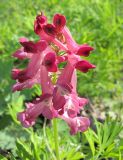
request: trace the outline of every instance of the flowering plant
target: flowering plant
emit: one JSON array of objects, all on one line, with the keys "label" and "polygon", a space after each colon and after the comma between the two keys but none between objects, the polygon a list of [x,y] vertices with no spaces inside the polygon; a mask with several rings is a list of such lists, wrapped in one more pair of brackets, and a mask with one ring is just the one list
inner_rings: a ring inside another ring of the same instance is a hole
[{"label": "flowering plant", "polygon": [[[87,60],[81,59],[81,56],[85,57],[89,55],[93,49],[92,47],[86,44],[81,45],[76,43],[73,38],[69,30],[66,25],[66,17],[60,14],[55,14],[53,18],[53,23],[51,24],[48,23],[47,18],[43,13],[39,14],[34,22],[34,32],[38,35],[40,39],[36,42],[31,41],[26,38],[20,38],[19,42],[23,46],[15,52],[13,56],[21,60],[25,59],[29,59],[28,65],[26,69],[18,69],[14,68],[12,71],[12,78],[18,82],[13,86],[12,91],[18,91],[22,90],[26,88],[31,88],[35,84],[40,84],[41,86],[42,92],[41,96],[36,98],[33,102],[27,103],[26,104],[27,109],[17,114],[17,118],[21,123],[26,128],[30,127],[34,125],[37,117],[41,114],[48,119],[61,118],[67,123],[70,128],[70,134],[73,135],[79,132],[83,132],[87,130],[90,124],[90,120],[86,117],[78,116],[81,110],[88,102],[88,99],[79,97],[76,90],[77,80],[76,70],[86,73],[91,69],[95,68],[95,65],[91,64]],[[59,64],[64,62],[66,63],[65,67],[61,69]]]}]

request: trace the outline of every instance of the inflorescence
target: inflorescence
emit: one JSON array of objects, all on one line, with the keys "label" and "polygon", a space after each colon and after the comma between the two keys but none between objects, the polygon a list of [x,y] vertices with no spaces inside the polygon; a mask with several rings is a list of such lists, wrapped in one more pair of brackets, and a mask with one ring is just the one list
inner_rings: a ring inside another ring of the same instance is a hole
[{"label": "inflorescence", "polygon": [[[34,102],[26,103],[26,109],[22,112],[18,113],[17,119],[21,122],[23,126],[27,128],[34,125],[37,117],[41,114],[48,119],[59,118],[63,119],[67,123],[70,128],[70,134],[76,134],[79,130],[79,132],[83,132],[87,130],[90,124],[89,118],[85,117],[79,116],[80,110],[89,102],[86,98],[82,98],[78,96],[76,88],[77,83],[77,79],[76,70],[86,73],[91,69],[95,68],[95,66],[87,61],[82,59],[81,56],[89,56],[89,55],[93,49],[92,47],[86,44],[80,45],[76,43],[66,25],[66,19],[64,15],[58,14],[54,15],[52,24],[47,23],[47,17],[42,13],[37,16],[34,22],[34,32],[41,38],[36,42],[30,41],[26,38],[20,38],[19,41],[22,47],[15,52],[13,56],[21,60],[28,59],[30,60],[26,69],[18,69],[14,68],[12,71],[12,78],[18,82],[13,86],[12,91],[18,91],[22,90],[26,88],[31,88],[33,85],[38,84],[41,86],[42,92],[41,96],[32,101]],[[64,68],[59,67],[64,61],[66,64]]]}]

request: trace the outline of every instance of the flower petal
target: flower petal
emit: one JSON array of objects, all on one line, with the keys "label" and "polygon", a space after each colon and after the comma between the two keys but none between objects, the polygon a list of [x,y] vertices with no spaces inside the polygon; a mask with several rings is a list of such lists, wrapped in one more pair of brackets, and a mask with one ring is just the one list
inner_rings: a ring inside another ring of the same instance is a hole
[{"label": "flower petal", "polygon": [[85,60],[80,60],[82,61],[77,62],[75,66],[76,69],[80,70],[80,71],[85,73],[88,72],[89,69],[93,69],[97,67],[96,66],[92,64]]}]

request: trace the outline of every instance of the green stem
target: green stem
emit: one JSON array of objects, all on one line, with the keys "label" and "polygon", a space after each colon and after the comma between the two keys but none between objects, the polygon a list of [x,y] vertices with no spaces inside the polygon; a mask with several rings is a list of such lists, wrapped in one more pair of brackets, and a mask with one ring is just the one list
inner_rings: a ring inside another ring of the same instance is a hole
[{"label": "green stem", "polygon": [[43,132],[46,145],[49,151],[50,152],[53,159],[54,160],[56,160],[56,158],[52,150],[50,144],[49,146],[48,138],[46,134],[46,119],[45,117],[43,128]]},{"label": "green stem", "polygon": [[54,118],[53,121],[54,137],[55,146],[56,158],[58,160],[60,160],[59,149],[58,135],[57,121],[58,120]]}]

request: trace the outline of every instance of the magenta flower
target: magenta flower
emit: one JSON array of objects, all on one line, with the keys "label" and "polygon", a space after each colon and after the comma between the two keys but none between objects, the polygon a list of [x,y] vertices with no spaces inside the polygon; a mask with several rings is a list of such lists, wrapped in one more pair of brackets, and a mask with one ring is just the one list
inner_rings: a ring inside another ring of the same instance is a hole
[{"label": "magenta flower", "polygon": [[[42,13],[37,16],[34,22],[34,31],[39,37],[38,42],[30,41],[26,38],[20,38],[19,42],[22,47],[16,51],[12,56],[20,60],[27,59],[29,60],[28,64],[26,68],[19,69],[15,68],[12,71],[12,77],[17,83],[13,86],[12,91],[18,91],[22,90],[26,88],[31,88],[33,85],[38,84],[41,86],[42,94],[32,102],[26,103],[26,109],[18,113],[17,119],[20,121],[23,126],[27,128],[34,125],[38,116],[42,115],[48,119],[59,118],[63,119],[67,123],[70,128],[70,134],[74,135],[78,132],[83,132],[87,130],[90,125],[89,119],[85,117],[79,116],[81,110],[89,101],[85,98],[79,97],[77,93],[77,70],[85,73],[90,70],[95,68],[95,66],[86,60],[80,58],[80,56],[88,57],[93,49],[90,45],[84,44],[81,45],[76,43],[66,25],[66,17],[60,14],[55,14],[53,18],[53,23],[49,24],[46,16]],[[65,67],[61,68],[63,62],[66,63]]]},{"label": "magenta flower", "polygon": [[43,61],[43,65],[45,65],[48,71],[51,72],[56,72],[58,70],[57,65],[57,61],[55,52],[50,52],[46,54]]},{"label": "magenta flower", "polygon": [[88,118],[84,117],[79,117],[71,118],[65,113],[61,116],[58,117],[62,118],[65,122],[66,120],[66,122],[70,128],[70,134],[73,135],[77,133],[78,132],[83,132],[87,130],[90,125],[90,122]]},{"label": "magenta flower", "polygon": [[78,50],[77,53],[77,55],[84,56],[86,57],[90,55],[88,54],[92,53],[90,52],[94,50],[94,48],[90,46],[89,46],[86,44],[82,45],[81,45]]},{"label": "magenta flower", "polygon": [[17,50],[13,55],[13,57],[15,57],[21,60],[28,58],[29,60],[32,56],[32,53],[28,53],[24,51],[24,48],[21,48]]},{"label": "magenta flower", "polygon": [[57,33],[56,30],[55,26],[51,24],[47,24],[43,26],[43,28],[44,32],[50,36],[55,37]]},{"label": "magenta flower", "polygon": [[25,104],[27,105],[27,109],[25,111],[18,113],[18,117],[17,115],[18,120],[22,123],[23,126],[27,128],[35,124],[36,119],[39,115],[43,114],[42,115],[48,119],[51,119],[56,117],[57,116],[57,112],[55,110],[52,105],[52,96],[49,94],[46,94],[42,95],[37,101],[36,99],[34,103]]},{"label": "magenta flower", "polygon": [[33,54],[39,53],[46,49],[47,45],[47,42],[43,40],[39,41],[35,43],[31,41],[24,41],[21,39],[20,38],[20,43],[24,48],[24,52],[31,53],[35,53]]},{"label": "magenta flower", "polygon": [[92,64],[85,60],[80,60],[82,61],[77,62],[75,66],[75,68],[81,71],[82,72],[86,72],[84,73],[88,72],[89,69],[92,69],[96,67],[96,66]]},{"label": "magenta flower", "polygon": [[44,26],[47,22],[47,17],[44,16],[42,12],[41,13],[41,14],[37,16],[35,21],[34,22],[34,31],[36,34],[40,34],[40,33],[42,30],[43,24]]},{"label": "magenta flower", "polygon": [[53,23],[56,28],[57,32],[63,31],[62,30],[66,24],[66,20],[65,16],[59,14],[55,14],[53,18]]}]

